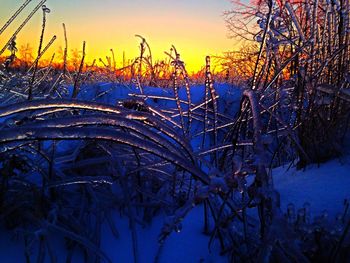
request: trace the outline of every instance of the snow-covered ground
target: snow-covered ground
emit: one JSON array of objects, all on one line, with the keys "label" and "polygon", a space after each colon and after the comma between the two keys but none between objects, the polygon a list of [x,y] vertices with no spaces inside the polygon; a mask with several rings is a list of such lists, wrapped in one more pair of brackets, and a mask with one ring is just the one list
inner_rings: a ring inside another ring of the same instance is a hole
[{"label": "snow-covered ground", "polygon": [[[316,216],[327,210],[330,219],[335,217],[338,213],[343,212],[343,202],[345,198],[350,198],[350,156],[343,158],[330,161],[319,166],[315,165],[310,166],[303,170],[298,171],[294,168],[287,170],[287,166],[274,169],[273,172],[274,183],[281,196],[281,208],[285,212],[289,203],[293,203],[296,208],[300,208],[308,201],[311,205],[311,215]],[[200,206],[193,209],[183,221],[182,228],[179,233],[172,233],[165,242],[159,257],[159,262],[171,263],[186,262],[228,262],[226,257],[221,257],[217,242],[208,250],[209,237],[203,234],[203,208]],[[120,238],[116,240],[107,229],[105,233],[105,238],[102,246],[113,262],[130,262],[133,257],[131,235],[128,229],[128,224],[126,220],[121,220],[119,224],[119,228],[122,232]],[[160,217],[153,221],[151,225],[144,228],[138,227],[138,243],[140,262],[148,263],[153,261],[159,250],[158,237],[164,219]]]},{"label": "snow-covered ground", "polygon": [[[350,156],[330,161],[319,166],[315,165],[309,166],[304,170],[298,171],[294,168],[287,170],[287,166],[274,169],[273,174],[275,188],[279,191],[281,198],[281,208],[285,212],[289,203],[293,203],[296,208],[301,208],[308,201],[311,205],[311,214],[315,216],[327,210],[330,218],[334,218],[338,213],[342,212],[344,199],[350,197]],[[203,208],[199,206],[192,210],[183,221],[181,231],[172,233],[164,243],[161,249],[158,241],[158,237],[165,218],[160,216],[153,220],[152,224],[144,227],[137,226],[137,238],[139,262],[145,263],[153,262],[159,252],[158,262],[170,263],[187,262],[227,262],[226,258],[220,256],[219,246],[215,242],[209,251],[208,247],[209,237],[203,234]],[[116,215],[115,220],[120,236],[115,238],[106,224],[103,229],[102,249],[113,262],[133,262],[132,240],[126,217],[121,218]],[[1,230],[0,247],[1,262],[12,263],[25,262],[23,241],[16,241],[11,234]],[[58,262],[64,262],[66,258],[57,256]],[[75,262],[81,262],[77,254]],[[59,249],[64,248],[58,245]],[[33,254],[33,259],[37,258]]]},{"label": "snow-covered ground", "polygon": [[[326,209],[331,219],[343,210],[343,202],[345,198],[350,198],[350,156],[348,152],[346,157],[330,161],[319,166],[315,165],[309,166],[304,170],[298,171],[293,167],[288,170],[288,166],[276,168],[273,172],[274,186],[279,191],[281,199],[281,208],[285,212],[289,203],[293,203],[297,209],[303,206],[305,202],[311,203],[311,216],[318,216]],[[209,250],[208,245],[210,237],[203,234],[203,208],[199,205],[187,215],[182,223],[181,231],[172,233],[161,246],[157,241],[166,216],[157,216],[150,225],[137,226],[137,251],[139,262],[145,263],[152,262],[158,256],[158,262],[172,263],[185,262],[227,262],[227,257],[220,257],[220,249],[215,241]],[[114,214],[115,223],[119,233],[119,238],[114,237],[107,223],[103,225],[101,246],[106,255],[114,262],[133,262],[133,245],[128,219]],[[5,230],[0,230],[0,262],[13,263],[25,262],[23,240],[17,240],[13,234]],[[124,99],[135,92],[124,88],[116,89],[110,84],[104,84],[96,87],[85,87],[80,94],[79,99],[91,99],[97,97],[100,102],[115,104],[117,100]],[[225,103],[219,103],[220,112],[231,115],[237,110],[241,93],[239,89],[227,86],[219,86],[218,92],[220,96],[226,98]],[[203,100],[203,86],[198,86],[191,89],[192,103],[198,103]],[[172,90],[164,90],[153,88],[147,88],[147,94],[168,97],[173,97]],[[65,255],[63,243],[55,242],[55,253],[57,257],[57,262],[65,262]],[[176,107],[175,101],[159,99],[155,100],[149,99],[147,103],[161,105],[166,102],[166,106]],[[186,101],[186,93],[184,89],[180,89],[180,98]],[[81,262],[81,255],[74,255],[74,262]],[[33,254],[32,259],[34,263],[37,255]],[[50,258],[46,257],[46,262],[50,262]],[[194,142],[193,148],[197,148]],[[107,92],[111,90],[115,92]]]},{"label": "snow-covered ground", "polygon": [[297,171],[297,170],[293,168],[287,171],[287,166],[275,169],[273,175],[275,187],[279,192],[281,197],[281,208],[285,211],[289,203],[293,203],[296,208],[301,208],[305,202],[309,202],[311,206],[310,211],[312,215],[317,216],[326,210],[330,217],[334,217],[338,213],[342,212],[344,199],[350,198],[350,156],[337,159],[319,165],[321,166],[313,165],[309,166],[304,170]]},{"label": "snow-covered ground", "polygon": [[[203,235],[203,207],[199,206],[192,210],[184,220],[181,227],[178,232],[174,232],[166,239],[161,248],[158,241],[158,237],[164,222],[164,218],[159,217],[154,220],[151,225],[144,228],[138,226],[137,236],[138,240],[138,248],[139,262],[143,263],[154,262],[158,255],[158,262],[201,262],[205,263],[214,262],[227,262],[226,256],[221,258],[218,244],[215,241],[210,251],[208,250],[209,236]],[[133,258],[132,243],[131,234],[128,227],[128,223],[126,219],[122,219],[119,223],[118,230],[120,230],[120,238],[116,239],[112,235],[109,229],[104,229],[105,237],[102,244],[103,249],[113,262],[131,262]]]}]

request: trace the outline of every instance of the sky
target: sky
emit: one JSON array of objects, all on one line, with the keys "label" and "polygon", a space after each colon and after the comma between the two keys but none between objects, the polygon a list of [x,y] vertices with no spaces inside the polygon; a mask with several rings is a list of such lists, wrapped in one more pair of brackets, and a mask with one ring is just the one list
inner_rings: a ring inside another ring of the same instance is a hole
[{"label": "sky", "polygon": [[[128,59],[136,57],[139,51],[139,39],[135,38],[136,33],[146,38],[156,59],[165,59],[164,51],[168,51],[171,45],[175,45],[190,71],[196,71],[204,65],[206,55],[219,55],[223,52],[234,49],[234,40],[228,38],[228,33],[224,22],[223,11],[233,8],[229,0],[47,0],[46,5],[51,11],[48,15],[46,33],[44,43],[48,42],[54,34],[58,36],[54,46],[49,50],[48,55],[56,51],[60,46],[64,46],[62,23],[66,23],[69,49],[82,48],[82,43],[86,40],[87,61],[91,61],[95,58],[104,58],[111,53],[109,49],[113,48],[119,65],[121,64],[123,51]],[[38,41],[40,36],[42,15],[40,10],[23,30],[17,39],[18,46],[29,43],[37,50]],[[25,0],[0,0],[1,5],[0,14],[1,27]],[[1,48],[9,37],[22,22],[40,0],[32,0],[28,6],[0,38]]]}]

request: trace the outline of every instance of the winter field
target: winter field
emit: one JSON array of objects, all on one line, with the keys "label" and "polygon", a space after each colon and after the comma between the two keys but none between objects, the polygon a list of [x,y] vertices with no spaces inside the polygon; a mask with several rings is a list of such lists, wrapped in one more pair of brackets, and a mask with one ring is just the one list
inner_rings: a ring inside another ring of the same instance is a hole
[{"label": "winter field", "polygon": [[[205,221],[203,215],[205,210],[203,204],[198,203],[181,217],[169,234],[168,238],[163,242],[159,242],[160,234],[164,231],[164,227],[175,215],[161,210],[153,215],[152,220],[147,222],[142,222],[143,212],[135,210],[138,223],[135,227],[135,236],[131,233],[129,216],[121,204],[114,207],[109,207],[110,218],[105,218],[101,221],[100,232],[99,253],[112,262],[131,262],[135,255],[132,247],[136,245],[138,262],[229,262],[226,256],[220,253],[220,243],[216,240],[211,240],[211,235],[204,233]],[[328,162],[317,165],[310,165],[302,170],[298,170],[289,164],[274,168],[271,171],[273,185],[280,195],[281,211],[289,221],[288,213],[293,212],[290,216],[294,225],[305,208],[308,210],[306,217],[307,225],[301,225],[311,231],[318,227],[317,221],[333,235],[338,231],[344,231],[345,225],[339,218],[343,218],[344,214],[348,214],[350,181],[349,173],[350,169],[350,159],[345,147],[343,156]],[[139,90],[108,83],[83,86],[77,99],[84,101],[93,101],[97,98],[102,105],[112,105],[117,101],[122,101],[140,94]],[[34,242],[28,247],[24,246],[20,239],[20,231],[13,232],[3,228],[3,233],[0,244],[0,253],[6,262],[26,262],[26,249],[31,260],[37,261],[38,243]],[[217,85],[218,98],[227,98],[222,106],[220,99],[218,104],[220,111],[230,110],[226,114],[235,115],[239,108],[239,104],[242,93],[242,89],[225,84]],[[66,262],[67,247],[63,241],[65,235],[56,230],[46,238],[52,244],[54,252],[49,253],[43,258],[44,262]],[[61,182],[60,187],[70,187],[70,185],[90,184],[96,191],[105,184],[112,186],[114,183],[108,181],[107,177],[85,178],[80,176],[76,179]],[[144,91],[150,98],[170,98],[174,97],[173,91],[150,87],[146,87]],[[73,154],[79,142],[75,141],[67,143],[63,141],[56,144],[56,153],[63,152],[65,156]],[[193,86],[191,91],[192,103],[200,105],[204,98],[205,86]],[[150,106],[172,109],[176,108],[176,102],[168,99],[160,99],[156,102],[152,99],[147,99]],[[86,255],[77,248],[71,256],[72,262],[86,262]],[[243,187],[251,188],[255,178],[254,174],[246,174]],[[191,145],[194,151],[200,151],[202,138],[198,137],[191,140]],[[179,100],[186,100],[186,88],[179,88]],[[200,133],[201,127],[193,126],[193,134]],[[47,143],[42,150],[49,152],[52,144]],[[26,176],[38,177],[39,175],[30,170]],[[92,158],[86,165],[90,169],[96,159]],[[44,162],[43,157],[36,156],[38,164]],[[89,246],[86,240],[81,240],[83,246]],[[212,227],[215,223],[209,218],[209,223]],[[68,161],[75,163],[76,156]],[[252,221],[259,219],[253,214]],[[57,154],[57,159],[64,158]],[[34,231],[33,235],[42,234]],[[77,164],[84,170],[86,167]],[[63,169],[57,163],[58,169]],[[34,179],[35,183],[40,183]]]},{"label": "winter field", "polygon": [[[143,36],[137,35],[139,55],[119,67],[112,48],[110,55],[90,63],[86,62],[86,42],[75,55],[69,52],[66,25],[63,24],[62,60],[45,59],[57,37],[46,40],[46,23],[50,10],[43,0],[35,4],[31,12],[8,39],[2,35],[31,1],[27,0],[0,28],[0,47],[4,43],[0,58],[0,262],[74,263],[125,262],[350,262],[350,136],[349,132],[350,108],[350,1],[279,1],[269,0],[249,3],[232,1],[233,9],[224,13],[229,32],[235,36],[250,39],[238,52],[226,52],[221,56],[206,56],[201,71],[189,73],[179,51],[173,45],[163,61],[153,58],[152,47]],[[38,53],[31,59],[26,59],[25,52],[17,47],[17,36],[35,14],[41,16],[42,25]]]}]

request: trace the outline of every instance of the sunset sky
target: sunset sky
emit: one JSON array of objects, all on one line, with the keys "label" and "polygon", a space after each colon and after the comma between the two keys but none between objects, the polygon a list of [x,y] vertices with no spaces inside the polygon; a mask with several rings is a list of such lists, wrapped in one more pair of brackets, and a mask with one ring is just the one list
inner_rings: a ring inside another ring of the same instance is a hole
[{"label": "sunset sky", "polygon": [[[122,60],[122,54],[124,50],[127,58],[134,58],[138,53],[139,39],[135,38],[135,34],[139,34],[145,37],[148,41],[156,58],[165,58],[164,51],[169,50],[172,44],[176,46],[190,71],[199,69],[204,63],[205,56],[217,54],[234,48],[234,41],[227,38],[228,34],[222,13],[232,7],[229,0],[48,0],[45,5],[52,10],[48,15],[47,28],[44,43],[47,43],[55,33],[58,37],[54,47],[47,53],[51,54],[64,44],[62,22],[66,24],[68,36],[69,49],[81,48],[84,39],[87,44],[87,60],[91,62],[93,58],[105,57],[109,52],[110,48],[114,48],[119,66]],[[18,47],[29,42],[36,52],[41,29],[41,9],[24,29],[17,39]],[[0,15],[0,21],[1,27],[25,0],[0,0],[1,4]],[[15,22],[0,38],[1,49],[11,35],[40,0],[33,0]]]}]

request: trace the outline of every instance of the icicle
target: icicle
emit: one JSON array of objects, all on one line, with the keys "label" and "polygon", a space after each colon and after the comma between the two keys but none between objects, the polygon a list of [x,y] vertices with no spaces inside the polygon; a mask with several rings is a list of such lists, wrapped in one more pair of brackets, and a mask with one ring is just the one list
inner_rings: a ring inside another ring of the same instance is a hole
[{"label": "icicle", "polygon": [[[218,136],[217,132],[218,132],[217,128],[218,124],[218,109],[217,102],[216,98],[217,98],[215,89],[213,83],[213,81],[211,71],[210,58],[208,55],[206,58],[206,84],[208,87],[210,94],[212,102],[213,107],[214,119],[214,145],[218,145]],[[218,154],[216,150],[215,155],[215,159],[216,167],[218,164]]]},{"label": "icicle", "polygon": [[180,59],[180,55],[177,53],[175,47],[174,49],[176,54],[176,58],[174,62],[172,63],[174,67],[173,78],[173,88],[175,97],[180,119],[181,126],[183,134],[185,134],[185,129],[184,122],[183,113],[180,100],[179,94],[178,75],[179,77],[180,63],[181,63]]},{"label": "icicle", "polygon": [[22,5],[14,14],[4,25],[0,30],[0,36],[6,29],[16,18],[23,10],[32,0],[26,0]]},{"label": "icicle", "polygon": [[285,5],[288,11],[295,26],[299,34],[299,36],[304,43],[306,39],[305,38],[304,34],[302,30],[299,22],[296,16],[293,8],[289,2],[288,3],[287,1]]},{"label": "icicle", "polygon": [[46,1],[47,0],[42,0],[33,10],[24,21],[17,29],[10,39],[9,40],[5,45],[0,51],[0,54],[1,56],[6,49],[11,41],[16,38],[18,34],[24,27],[34,15]]}]

